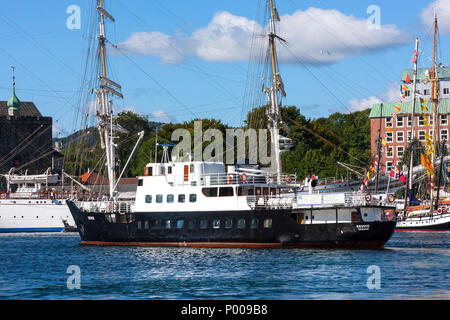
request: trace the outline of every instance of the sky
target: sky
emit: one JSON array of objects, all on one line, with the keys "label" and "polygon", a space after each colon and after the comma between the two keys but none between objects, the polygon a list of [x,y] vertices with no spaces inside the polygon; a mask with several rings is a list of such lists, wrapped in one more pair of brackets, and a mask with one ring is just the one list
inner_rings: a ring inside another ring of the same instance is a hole
[{"label": "sky", "polygon": [[[245,113],[258,101],[250,88],[261,88],[263,82],[248,68],[253,44],[266,43],[264,17],[265,0],[244,1],[178,0],[104,0],[104,8],[115,17],[115,23],[107,22],[106,29],[108,40],[108,76],[121,85],[124,99],[115,102],[115,111],[132,110],[155,121],[176,122],[188,121],[194,118],[214,118],[235,127],[242,125]],[[431,67],[433,7],[437,10],[439,25],[438,61],[446,65],[450,44],[450,0],[400,0],[396,1],[378,0],[277,0],[276,5],[280,18],[277,34],[287,41],[285,45],[278,44],[279,67],[287,95],[282,105],[296,105],[307,118],[325,117],[335,112],[346,113],[371,107],[373,103],[395,101],[399,94],[399,83],[402,70],[413,67],[411,60],[416,36],[421,40],[419,67]],[[3,2],[0,11],[0,100],[7,100],[11,97],[12,79],[11,66],[15,66],[16,92],[21,101],[33,101],[44,116],[53,116],[55,138],[65,136],[79,129],[76,119],[80,106],[85,107],[92,102],[80,101],[80,91],[89,90],[83,81],[87,43],[96,40],[89,37],[94,0],[18,0]],[[74,15],[73,6],[80,8],[79,28]]]}]

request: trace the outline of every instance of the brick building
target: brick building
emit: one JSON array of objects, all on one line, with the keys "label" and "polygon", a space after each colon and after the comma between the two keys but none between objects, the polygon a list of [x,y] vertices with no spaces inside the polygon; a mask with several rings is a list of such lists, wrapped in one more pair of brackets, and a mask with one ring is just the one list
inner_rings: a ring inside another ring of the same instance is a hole
[{"label": "brick building", "polygon": [[55,162],[60,166],[62,156],[52,149],[52,117],[43,117],[33,102],[21,102],[17,97],[15,91],[15,83],[13,83],[13,90],[12,97],[7,101],[0,101],[0,174],[6,173],[13,167],[23,172],[28,169],[28,173],[42,173],[48,168],[53,166],[55,169]]},{"label": "brick building", "polygon": [[[411,139],[411,125],[413,120],[411,115],[412,107],[412,90],[413,84],[405,82],[407,74],[412,81],[413,77],[413,70],[404,70],[402,74],[401,83],[399,86],[399,97],[401,96],[400,87],[406,85],[408,89],[402,103],[400,111],[395,110],[396,103],[386,103],[374,104],[370,113],[371,135],[371,151],[374,156],[377,152],[377,141],[379,137],[383,138],[387,134],[387,144],[383,149],[381,154],[380,171],[386,171],[390,169],[394,159],[401,159],[406,148]],[[421,104],[418,98],[423,98],[427,100],[427,110],[423,113],[431,115],[432,110],[431,95],[431,83],[428,76],[431,71],[428,69],[419,69],[417,77],[415,114],[414,121],[414,136],[425,145],[425,133],[432,134],[432,120],[430,115],[431,125],[425,126]],[[444,67],[440,66],[438,69],[439,85],[439,100],[436,130],[437,134],[437,141],[448,140],[450,132],[449,118],[450,110],[450,67]],[[391,119],[392,113],[397,113],[397,117],[393,121],[391,134],[387,132],[387,125]]]}]

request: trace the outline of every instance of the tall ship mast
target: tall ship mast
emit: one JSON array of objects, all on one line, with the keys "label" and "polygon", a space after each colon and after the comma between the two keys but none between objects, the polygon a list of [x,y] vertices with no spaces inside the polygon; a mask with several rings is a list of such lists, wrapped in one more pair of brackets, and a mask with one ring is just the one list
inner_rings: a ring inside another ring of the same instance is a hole
[{"label": "tall ship mast", "polygon": [[[274,2],[270,0],[267,4],[272,16],[268,24],[268,34],[273,73],[271,87],[265,90],[269,97],[270,107],[268,111],[272,156],[275,162],[275,172],[247,168],[237,165],[227,165],[219,161],[199,161],[177,155],[168,156],[169,143],[164,145],[164,154],[161,162],[149,162],[143,169],[143,176],[139,176],[135,200],[120,200],[116,197],[114,184],[110,183],[109,198],[87,199],[77,196],[67,202],[76,224],[83,244],[94,245],[133,245],[199,247],[259,247],[292,248],[314,247],[329,248],[381,248],[394,232],[396,222],[394,213],[395,204],[382,199],[372,199],[371,194],[349,193],[314,193],[311,187],[309,193],[304,193],[296,182],[296,176],[282,174],[280,155],[280,100],[285,91],[277,67],[276,39],[283,40],[275,32],[275,24],[279,19]],[[101,107],[98,113],[103,142],[109,153],[108,166],[114,167],[114,160],[112,112],[108,103],[108,96],[111,92],[110,81],[106,77],[106,68],[103,69],[98,95]],[[101,2],[97,9],[100,13],[100,48],[104,48],[104,16],[110,16],[104,9]],[[110,180],[114,180],[114,169],[109,167]]]}]

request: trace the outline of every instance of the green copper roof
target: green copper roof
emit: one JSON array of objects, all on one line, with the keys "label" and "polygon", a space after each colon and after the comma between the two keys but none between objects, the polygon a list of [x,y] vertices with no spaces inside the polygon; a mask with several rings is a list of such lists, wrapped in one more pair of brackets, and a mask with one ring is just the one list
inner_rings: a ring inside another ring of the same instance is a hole
[{"label": "green copper roof", "polygon": [[[373,104],[369,117],[372,118],[389,117],[395,112],[398,114],[411,114],[412,102],[404,102],[400,104],[401,109],[398,111],[395,110],[396,103],[385,103]],[[439,99],[438,113],[446,114],[450,113],[450,99]],[[422,113],[421,105],[418,98],[415,107],[415,113],[418,114]],[[429,100],[425,105],[426,105],[429,110],[424,113],[431,113],[432,108],[432,104]]]},{"label": "green copper roof", "polygon": [[15,110],[15,111],[19,110],[20,105],[20,101],[17,97],[15,93],[15,83],[13,83],[13,94],[11,98],[9,100],[7,104],[8,108],[8,109]]},{"label": "green copper roof", "polygon": [[[439,79],[445,79],[450,78],[450,67],[438,67],[438,75]],[[428,80],[428,76],[426,73],[427,70],[432,70],[430,69],[424,68],[422,69],[418,69],[417,76],[417,80],[421,81]],[[411,80],[412,83],[413,79],[413,70],[411,69],[406,69],[408,70],[403,70],[401,78],[401,81],[404,82],[406,78],[407,73],[408,74]]]}]

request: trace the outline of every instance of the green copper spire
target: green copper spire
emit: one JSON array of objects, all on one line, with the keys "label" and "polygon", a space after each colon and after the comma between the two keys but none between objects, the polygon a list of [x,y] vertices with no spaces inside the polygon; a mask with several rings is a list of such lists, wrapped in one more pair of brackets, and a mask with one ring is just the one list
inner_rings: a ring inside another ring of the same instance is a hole
[{"label": "green copper spire", "polygon": [[17,97],[15,93],[15,80],[14,71],[15,67],[12,67],[13,71],[13,94],[12,96],[7,103],[8,109],[11,110],[18,111],[20,106],[20,101]]}]

